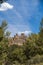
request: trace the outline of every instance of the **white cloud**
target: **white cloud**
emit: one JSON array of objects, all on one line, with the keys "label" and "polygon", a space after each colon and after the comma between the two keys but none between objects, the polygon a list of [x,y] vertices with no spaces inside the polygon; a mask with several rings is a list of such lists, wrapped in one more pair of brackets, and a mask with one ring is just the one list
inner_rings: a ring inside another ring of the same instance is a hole
[{"label": "white cloud", "polygon": [[4,2],[5,3],[0,4],[0,11],[5,11],[9,9],[12,9],[13,7],[14,6],[8,3]]},{"label": "white cloud", "polygon": [[25,33],[23,34],[27,35],[32,33],[32,31],[26,31],[22,32],[18,32],[19,35],[21,35],[21,33]]}]

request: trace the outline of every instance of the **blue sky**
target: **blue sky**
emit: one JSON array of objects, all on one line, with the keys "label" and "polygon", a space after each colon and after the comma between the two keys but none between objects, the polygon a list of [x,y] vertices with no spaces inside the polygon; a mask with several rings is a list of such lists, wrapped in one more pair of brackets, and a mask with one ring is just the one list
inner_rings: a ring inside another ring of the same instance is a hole
[{"label": "blue sky", "polygon": [[39,32],[39,26],[40,22],[43,17],[43,0],[10,0],[6,2],[2,4],[1,3],[0,10],[0,22],[1,24],[2,20],[6,20],[8,23],[8,29],[11,33],[11,37],[12,36],[16,33],[18,33],[25,32],[23,33],[27,34],[32,32],[35,33]]}]

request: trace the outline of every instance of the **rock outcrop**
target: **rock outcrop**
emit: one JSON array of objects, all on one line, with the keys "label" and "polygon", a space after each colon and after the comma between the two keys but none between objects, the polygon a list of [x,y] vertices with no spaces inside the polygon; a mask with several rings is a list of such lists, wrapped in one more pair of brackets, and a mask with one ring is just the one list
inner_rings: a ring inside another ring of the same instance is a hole
[{"label": "rock outcrop", "polygon": [[26,37],[24,33],[23,33],[20,35],[16,34],[16,35],[13,36],[15,37],[9,38],[9,45],[13,45],[14,44],[19,45],[23,45],[26,41],[27,35]]}]

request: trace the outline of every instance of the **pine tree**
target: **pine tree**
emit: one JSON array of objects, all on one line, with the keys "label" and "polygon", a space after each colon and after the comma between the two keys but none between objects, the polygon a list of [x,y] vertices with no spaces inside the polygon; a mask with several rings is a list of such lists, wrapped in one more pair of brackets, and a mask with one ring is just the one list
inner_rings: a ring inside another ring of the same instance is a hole
[{"label": "pine tree", "polygon": [[40,28],[39,37],[39,42],[42,47],[43,45],[43,18],[40,24]]},{"label": "pine tree", "polygon": [[0,42],[3,38],[3,30],[0,26]]},{"label": "pine tree", "polygon": [[1,25],[0,28],[0,40],[1,42],[4,36],[5,38],[5,32],[7,28],[7,22],[4,20],[3,20]]},{"label": "pine tree", "polygon": [[40,34],[40,38],[43,42],[43,18],[40,24],[40,31],[39,36]]}]

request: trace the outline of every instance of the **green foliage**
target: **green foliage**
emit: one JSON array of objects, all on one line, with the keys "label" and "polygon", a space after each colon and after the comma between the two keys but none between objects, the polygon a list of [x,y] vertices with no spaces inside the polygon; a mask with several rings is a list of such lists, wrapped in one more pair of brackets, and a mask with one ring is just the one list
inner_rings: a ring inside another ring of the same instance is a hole
[{"label": "green foliage", "polygon": [[39,35],[39,39],[43,45],[43,18],[40,24],[40,30]]},{"label": "green foliage", "polygon": [[18,46],[15,48],[15,44],[14,46],[9,48],[8,58],[10,62],[16,63],[14,62],[17,61],[20,63],[24,63],[26,59],[26,57],[23,52],[23,48]]},{"label": "green foliage", "polygon": [[5,21],[7,20],[3,20],[1,26],[1,27],[3,30],[4,31],[7,29],[8,25],[9,24]]},{"label": "green foliage", "polygon": [[[8,23],[5,20],[2,21],[1,25],[0,25],[0,41],[2,41],[3,38],[8,37],[10,36],[10,32],[8,31],[6,32],[6,29],[8,28]],[[6,33],[5,33],[6,32]]]},{"label": "green foliage", "polygon": [[27,61],[27,65],[29,64],[30,65],[34,65],[32,64],[36,65],[35,64],[43,63],[43,55],[41,55],[41,56],[37,54],[37,55],[33,57],[29,60]]},{"label": "green foliage", "polygon": [[0,42],[2,40],[3,36],[3,30],[0,26]]}]

